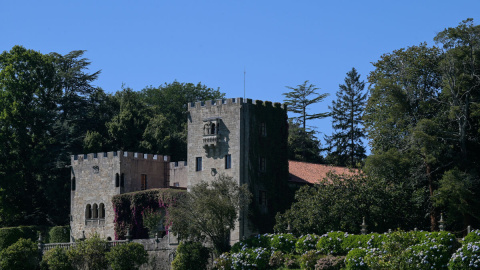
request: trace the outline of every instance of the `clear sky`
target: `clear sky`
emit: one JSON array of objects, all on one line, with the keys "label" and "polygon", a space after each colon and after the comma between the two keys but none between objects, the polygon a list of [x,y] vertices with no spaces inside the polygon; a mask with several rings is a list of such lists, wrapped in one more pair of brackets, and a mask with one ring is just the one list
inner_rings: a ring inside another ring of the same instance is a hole
[{"label": "clear sky", "polygon": [[[45,53],[54,52],[65,54],[73,50],[87,50],[85,57],[91,59],[91,71],[102,70],[100,77],[94,84],[111,93],[121,89],[122,84],[139,91],[146,86],[156,86],[174,81],[195,83],[200,82],[212,88],[218,87],[230,97],[244,97],[244,69],[246,69],[246,98],[281,102],[287,86],[296,86],[306,80],[320,88],[319,92],[331,94],[324,102],[311,108],[311,112],[325,112],[348,71],[354,66],[365,81],[372,68],[371,62],[377,61],[382,54],[423,42],[433,45],[433,37],[445,28],[457,26],[459,22],[469,17],[474,18],[476,25],[480,23],[480,0],[451,0],[353,1],[339,0],[335,1],[307,0],[288,1],[278,0],[192,0],[188,1],[162,0],[113,1],[105,0],[46,0],[40,1],[2,0],[0,4],[0,51],[10,50],[16,44]],[[322,136],[332,133],[330,118],[313,123]]]}]

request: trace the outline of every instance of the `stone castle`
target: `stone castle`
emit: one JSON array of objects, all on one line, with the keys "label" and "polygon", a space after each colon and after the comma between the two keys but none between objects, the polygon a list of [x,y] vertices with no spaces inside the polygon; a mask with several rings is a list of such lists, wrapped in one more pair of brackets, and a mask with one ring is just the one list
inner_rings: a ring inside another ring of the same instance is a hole
[{"label": "stone castle", "polygon": [[288,128],[286,107],[279,103],[256,101],[240,98],[201,102],[188,104],[188,152],[186,161],[171,161],[169,156],[155,155],[122,151],[72,155],[71,160],[72,169],[71,178],[71,215],[70,222],[72,239],[77,239],[97,233],[103,238],[114,239],[114,213],[111,199],[115,195],[154,188],[166,188],[175,187],[188,189],[201,181],[211,181],[221,173],[230,176],[241,184],[247,184],[253,195],[248,211],[242,212],[230,237],[232,243],[249,236],[272,228],[274,214],[285,206],[288,189],[288,167],[287,148]]}]

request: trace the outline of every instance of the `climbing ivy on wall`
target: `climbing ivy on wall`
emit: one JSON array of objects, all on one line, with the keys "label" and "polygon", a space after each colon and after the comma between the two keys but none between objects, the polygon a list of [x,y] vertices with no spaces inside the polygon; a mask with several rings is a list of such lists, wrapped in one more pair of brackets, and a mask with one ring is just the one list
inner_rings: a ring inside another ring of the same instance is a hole
[{"label": "climbing ivy on wall", "polygon": [[130,234],[135,239],[139,239],[148,238],[148,230],[143,225],[142,213],[147,209],[157,210],[160,209],[164,209],[167,216],[168,214],[168,208],[175,205],[178,200],[186,194],[186,190],[169,188],[167,189],[154,189],[117,195],[112,198],[113,207],[115,214],[114,224],[115,236],[115,240],[124,239],[128,229],[130,230]]},{"label": "climbing ivy on wall", "polygon": [[[249,141],[250,145],[248,171],[250,181],[249,186],[254,197],[249,208],[250,215],[255,227],[262,233],[272,231],[276,213],[282,212],[288,207],[289,203],[288,176],[289,178],[288,165],[288,135],[287,112],[285,108],[279,103],[256,101],[255,104],[250,105],[249,110],[251,110],[249,114],[250,136]],[[267,207],[266,213],[262,213],[258,202],[260,189],[266,191]],[[265,172],[260,172],[259,158],[264,157],[266,161]],[[265,123],[266,131],[266,136],[262,136],[260,127],[261,123]],[[247,99],[247,103],[252,102]]]}]

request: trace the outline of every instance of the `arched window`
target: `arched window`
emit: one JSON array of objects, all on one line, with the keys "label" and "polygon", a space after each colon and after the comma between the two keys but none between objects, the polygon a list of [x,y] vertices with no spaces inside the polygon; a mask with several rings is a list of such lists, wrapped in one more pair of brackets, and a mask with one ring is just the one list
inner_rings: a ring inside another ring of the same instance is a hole
[{"label": "arched window", "polygon": [[116,172],[115,179],[115,187],[119,187],[120,183],[118,182],[120,182],[119,178],[119,174],[117,173]]},{"label": "arched window", "polygon": [[71,183],[71,190],[74,191],[75,191],[76,187],[76,179],[77,178],[73,177]]},{"label": "arched window", "polygon": [[104,219],[105,217],[105,207],[103,203],[100,203],[99,208],[99,217],[100,219]]},{"label": "arched window", "polygon": [[124,183],[125,177],[123,172],[121,175],[120,183],[120,187],[124,187]]},{"label": "arched window", "polygon": [[92,218],[95,219],[99,218],[98,217],[98,206],[97,204],[93,204],[93,208],[92,210],[93,214]]},{"label": "arched window", "polygon": [[209,133],[213,135],[216,134],[215,127],[216,129],[216,127],[215,123],[212,123],[211,128],[211,133]]},{"label": "arched window", "polygon": [[91,219],[92,217],[92,212],[91,205],[89,204],[87,204],[85,211],[85,218],[87,219]]}]

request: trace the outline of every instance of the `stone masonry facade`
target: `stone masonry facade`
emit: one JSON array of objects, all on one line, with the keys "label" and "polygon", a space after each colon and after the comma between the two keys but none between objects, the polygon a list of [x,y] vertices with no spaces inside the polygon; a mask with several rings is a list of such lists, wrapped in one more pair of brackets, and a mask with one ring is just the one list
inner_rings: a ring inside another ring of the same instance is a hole
[{"label": "stone masonry facade", "polygon": [[[114,195],[152,188],[184,187],[188,189],[201,181],[212,181],[221,174],[233,177],[239,184],[248,184],[253,196],[250,209],[240,214],[230,238],[232,244],[243,238],[262,231],[257,225],[262,223],[266,213],[279,210],[271,207],[277,204],[276,199],[282,199],[282,191],[288,181],[288,162],[286,148],[288,131],[286,107],[278,103],[247,100],[238,98],[192,103],[188,104],[188,148],[187,161],[170,162],[170,158],[166,156],[127,152],[122,151],[71,156],[72,171],[71,224],[73,240],[96,233],[103,238],[114,238],[114,214],[111,201]],[[256,218],[256,223],[250,220]]]}]

